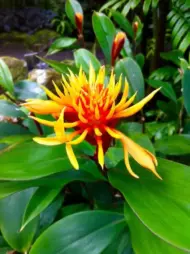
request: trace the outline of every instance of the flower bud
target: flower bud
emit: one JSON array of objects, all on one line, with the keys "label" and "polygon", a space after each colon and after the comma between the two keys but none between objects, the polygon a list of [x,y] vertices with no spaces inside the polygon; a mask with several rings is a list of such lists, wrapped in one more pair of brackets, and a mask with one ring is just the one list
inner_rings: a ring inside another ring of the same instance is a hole
[{"label": "flower bud", "polygon": [[111,54],[112,60],[112,66],[113,66],[117,57],[118,57],[121,50],[124,44],[126,36],[124,32],[118,32],[114,39],[112,46],[112,50]]},{"label": "flower bud", "polygon": [[82,34],[83,26],[83,17],[82,13],[76,13],[75,16],[75,21],[79,36],[80,35]]},{"label": "flower bud", "polygon": [[138,31],[138,27],[139,25],[137,21],[133,23],[133,29],[135,37],[136,37],[137,31]]}]

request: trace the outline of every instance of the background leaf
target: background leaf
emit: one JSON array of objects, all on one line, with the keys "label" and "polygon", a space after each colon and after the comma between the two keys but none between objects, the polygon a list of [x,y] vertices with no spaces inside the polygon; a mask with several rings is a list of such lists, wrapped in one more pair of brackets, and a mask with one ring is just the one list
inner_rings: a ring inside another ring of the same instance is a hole
[{"label": "background leaf", "polygon": [[75,0],[66,0],[65,9],[67,15],[71,21],[74,26],[76,27],[75,19],[75,15],[76,13],[80,13],[83,14],[83,11],[81,6],[79,2]]},{"label": "background leaf", "polygon": [[189,98],[190,94],[190,69],[187,69],[184,74],[182,82],[183,91],[184,105],[186,109],[188,114],[190,114],[190,98],[189,100],[190,96]]},{"label": "background leaf", "polygon": [[4,89],[12,94],[13,94],[14,89],[13,78],[12,80],[12,75],[8,67],[2,59],[0,59],[0,87],[1,85]]},{"label": "background leaf", "polygon": [[57,39],[51,44],[51,45],[48,50],[47,55],[51,55],[56,53],[64,49],[69,48],[78,41],[77,40],[76,38],[65,37],[61,37]]}]

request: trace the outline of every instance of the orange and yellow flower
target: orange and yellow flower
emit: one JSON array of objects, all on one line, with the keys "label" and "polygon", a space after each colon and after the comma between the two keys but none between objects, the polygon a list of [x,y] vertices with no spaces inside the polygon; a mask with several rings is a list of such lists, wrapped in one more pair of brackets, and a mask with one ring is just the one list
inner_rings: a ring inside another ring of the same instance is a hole
[{"label": "orange and yellow flower", "polygon": [[[70,71],[67,81],[63,76],[63,87],[61,90],[54,84],[57,95],[53,93],[45,87],[43,88],[50,100],[30,99],[23,105],[31,112],[39,114],[51,114],[55,119],[55,121],[49,121],[31,116],[37,122],[54,128],[55,136],[47,137],[35,137],[34,139],[37,143],[45,145],[56,145],[65,144],[68,157],[71,163],[75,169],[80,169],[72,147],[86,140],[97,147],[96,156],[99,164],[104,168],[104,155],[111,144],[113,139],[117,139],[121,141],[124,151],[124,159],[126,167],[131,175],[138,178],[131,168],[129,161],[129,154],[142,166],[153,172],[156,176],[160,178],[156,170],[157,161],[154,155],[137,144],[118,130],[116,129],[116,125],[120,119],[129,117],[141,110],[146,103],[152,99],[159,89],[154,91],[146,97],[136,104],[132,105],[136,96],[136,92],[132,97],[127,100],[129,87],[127,80],[125,80],[124,90],[121,97],[122,77],[120,77],[119,81],[115,83],[115,77],[112,71],[108,84],[104,86],[105,72],[105,66],[100,68],[97,76],[94,69],[90,64],[89,76],[88,80],[81,67],[77,76]],[[74,131],[69,133],[65,130],[73,127]]]}]

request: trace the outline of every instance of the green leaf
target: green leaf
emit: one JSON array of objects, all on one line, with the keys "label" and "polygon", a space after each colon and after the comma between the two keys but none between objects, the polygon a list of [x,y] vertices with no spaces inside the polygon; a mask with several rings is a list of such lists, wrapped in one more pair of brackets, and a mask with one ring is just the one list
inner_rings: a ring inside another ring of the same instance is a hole
[{"label": "green leaf", "polygon": [[2,234],[5,239],[13,249],[19,251],[19,252],[23,252],[27,251],[30,247],[31,244],[37,228],[38,220],[34,220],[29,224],[27,226],[21,233],[20,230],[22,219],[23,214],[27,203],[31,196],[33,192],[33,189],[29,189],[12,195],[2,200],[0,200],[0,226]]},{"label": "green leaf", "polygon": [[12,80],[12,75],[8,67],[5,62],[1,59],[0,60],[0,87],[1,85],[4,89],[12,94],[13,94],[14,89],[13,78]]},{"label": "green leaf", "polygon": [[[145,226],[128,205],[126,205],[125,208],[125,216],[130,229],[131,236],[133,249],[134,249],[135,253],[148,254],[153,254],[151,253],[157,254],[161,254],[165,253],[170,254],[184,254],[188,252],[186,252],[176,248],[166,242],[162,241],[158,236],[154,234]],[[136,232],[138,232],[138,238],[136,233]]]},{"label": "green leaf", "polygon": [[131,36],[129,37],[134,38],[134,32],[132,27],[130,23],[125,16],[123,16],[120,12],[112,10],[111,9],[111,13],[115,22],[119,25],[120,28],[126,32],[127,36]]},{"label": "green leaf", "polygon": [[160,152],[167,155],[176,155],[180,156],[181,155],[190,154],[190,135],[172,135],[174,136],[169,136],[156,141],[155,146],[156,151]]},{"label": "green leaf", "polygon": [[137,62],[141,69],[143,69],[145,61],[145,58],[143,54],[140,53],[136,55],[135,58],[136,62]]},{"label": "green leaf", "polygon": [[28,80],[24,80],[16,83],[14,87],[15,91],[15,95],[17,99],[22,100],[24,100],[32,98],[43,98],[45,97],[45,93],[43,89],[40,86],[40,85],[35,82],[33,82]]},{"label": "green leaf", "polygon": [[143,11],[146,16],[150,8],[152,0],[145,0],[143,6]]},{"label": "green leaf", "polygon": [[95,55],[94,55],[89,51],[85,49],[79,49],[74,52],[74,56],[75,62],[78,68],[82,67],[85,72],[88,73],[89,69],[89,68],[90,62],[94,68],[96,72],[100,69],[101,65],[99,61],[96,57]]},{"label": "green leaf", "polygon": [[108,171],[110,181],[114,188],[117,188],[124,196],[130,207],[145,227],[163,241],[168,243],[183,250],[190,250],[190,235],[189,237],[190,219],[189,211],[190,195],[189,183],[190,177],[190,167],[174,162],[162,159],[159,159],[157,170],[160,175],[163,179],[162,181],[157,178],[147,170],[141,167],[134,162],[131,163],[132,170],[141,177],[137,180],[129,175],[123,163],[123,162],[114,169]]},{"label": "green leaf", "polygon": [[178,67],[180,64],[180,58],[184,57],[183,56],[183,53],[179,50],[173,50],[169,52],[164,52],[160,53],[160,56],[164,59],[168,61],[170,61],[177,65]]},{"label": "green leaf", "polygon": [[[0,180],[24,180],[35,179],[70,169],[72,169],[71,165],[65,151],[64,145],[57,146],[51,147],[40,145],[34,142],[23,143],[18,145],[14,148],[7,149],[5,152],[0,154],[1,167],[0,176]],[[77,154],[79,164],[81,168],[88,167],[86,168],[92,167],[96,170],[97,168],[92,160],[88,159],[87,161],[83,154],[83,158],[80,158],[81,150],[79,150]]]},{"label": "green leaf", "polygon": [[88,204],[84,203],[80,203],[78,204],[68,205],[63,207],[61,213],[62,213],[62,217],[65,217],[74,213],[83,212],[81,211],[86,211],[90,210],[90,208]]},{"label": "green leaf", "polygon": [[40,60],[46,63],[55,70],[60,73],[65,74],[69,73],[68,69],[69,69],[73,72],[76,73],[77,70],[76,70],[75,66],[71,65],[73,64],[68,64],[54,60],[42,58],[43,57],[39,57]]},{"label": "green leaf", "polygon": [[136,101],[139,101],[144,98],[144,79],[141,70],[139,66],[132,58],[128,57],[118,61],[116,64],[115,68],[115,72],[117,76],[120,76],[121,74],[129,81],[130,87],[130,95],[135,94],[133,93],[137,92]]},{"label": "green leaf", "polygon": [[20,109],[20,107],[13,103],[5,100],[0,100],[0,116],[17,117],[15,118],[19,117],[23,117],[26,116]]},{"label": "green leaf", "polygon": [[188,32],[185,36],[184,38],[180,44],[179,49],[180,50],[183,52],[185,52],[189,46],[190,36],[190,32]]},{"label": "green leaf", "polygon": [[155,8],[156,8],[159,2],[159,0],[152,0],[152,7]]},{"label": "green leaf", "polygon": [[86,212],[82,212],[71,215],[59,221],[52,226],[47,229],[37,240],[34,244],[29,254],[40,254],[38,253],[54,254],[59,252],[61,254],[71,254],[75,253],[80,254],[98,254],[102,252],[124,228],[126,224],[125,223],[122,215],[116,213],[100,211],[90,211]]},{"label": "green leaf", "polygon": [[69,48],[78,41],[77,40],[76,38],[65,37],[61,37],[57,39],[53,42],[48,50],[47,55],[51,55],[56,53],[64,49]]},{"label": "green leaf", "polygon": [[83,14],[83,11],[81,6],[79,2],[75,0],[66,0],[65,9],[66,13],[68,17],[71,21],[72,24],[76,27],[75,19],[75,15],[76,13],[80,13]]},{"label": "green leaf", "polygon": [[[22,126],[7,122],[1,122],[0,127],[0,138],[4,138],[8,136],[18,135],[25,134],[30,134],[28,130]],[[5,143],[7,143],[6,140]]]},{"label": "green leaf", "polygon": [[54,200],[61,190],[61,187],[52,189],[50,188],[39,187],[33,195],[26,207],[26,209],[24,213],[22,225],[21,230],[23,230],[26,226],[30,222],[35,218],[46,208],[50,205],[53,200]]},{"label": "green leaf", "polygon": [[131,254],[133,253],[131,245],[131,243],[128,230],[126,229],[124,229],[112,242],[101,254],[112,254],[110,253],[119,254]]},{"label": "green leaf", "polygon": [[190,62],[189,64],[188,61],[183,58],[180,58],[180,67],[185,73],[185,70],[190,66]]},{"label": "green leaf", "polygon": [[112,45],[114,38],[116,34],[116,30],[111,20],[105,15],[101,13],[97,13],[95,11],[92,17],[92,23],[95,35],[105,56],[107,63],[111,63],[111,53]]},{"label": "green leaf", "polygon": [[182,81],[183,93],[184,105],[186,110],[189,115],[190,113],[190,98],[189,100],[190,92],[190,69],[187,69],[184,74]]},{"label": "green leaf", "polygon": [[161,90],[160,91],[162,94],[175,102],[177,101],[177,98],[174,90],[172,86],[169,82],[165,82],[157,80],[154,80],[148,79],[147,82],[150,86],[154,88],[158,88],[161,87]]},{"label": "green leaf", "polygon": [[118,0],[111,0],[109,1],[102,6],[100,10],[100,12],[101,12],[106,9],[113,5],[114,4],[118,2]]},{"label": "green leaf", "polygon": [[173,78],[178,74],[178,70],[174,67],[170,66],[164,66],[166,67],[162,67],[152,72],[149,78],[151,79],[162,80],[170,80],[168,79]]}]

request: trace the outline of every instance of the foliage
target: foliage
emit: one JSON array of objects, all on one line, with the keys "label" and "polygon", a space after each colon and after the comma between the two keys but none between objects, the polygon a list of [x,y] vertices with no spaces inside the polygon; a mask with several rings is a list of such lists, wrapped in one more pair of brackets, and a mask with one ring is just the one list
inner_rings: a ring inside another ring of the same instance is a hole
[{"label": "foliage", "polygon": [[[137,1],[133,0],[108,1],[102,7],[100,12],[93,12],[91,22],[96,41],[92,48],[87,48],[83,31],[84,15],[80,3],[75,0],[66,0],[66,11],[60,14],[73,25],[71,33],[58,29],[62,35],[54,40],[46,53],[50,55],[65,49],[73,49],[73,60],[61,62],[43,57],[39,58],[62,75],[64,79],[58,84],[52,85],[51,91],[30,80],[21,80],[14,84],[9,68],[1,58],[0,63],[0,152],[0,253],[47,254],[90,254],[136,254],[150,254],[154,253],[183,254],[190,252],[190,220],[189,215],[190,193],[189,183],[190,179],[190,83],[189,32],[189,2],[184,0],[172,0],[168,9],[164,11],[168,27],[163,28],[158,13],[163,13],[162,1],[154,0]],[[154,89],[160,89],[155,98],[150,101],[147,106],[142,108],[155,94]],[[46,146],[35,143],[44,143],[44,135],[52,146]],[[87,136],[85,127],[94,128]],[[73,151],[64,148],[65,144],[73,146]],[[165,36],[170,26],[171,36]],[[79,128],[85,128],[83,134],[79,133]],[[95,54],[101,50],[103,57]],[[106,127],[109,138],[105,136]],[[61,15],[58,26],[63,20]],[[98,80],[95,84],[95,78],[98,74]],[[161,49],[158,41],[163,44]]]}]

